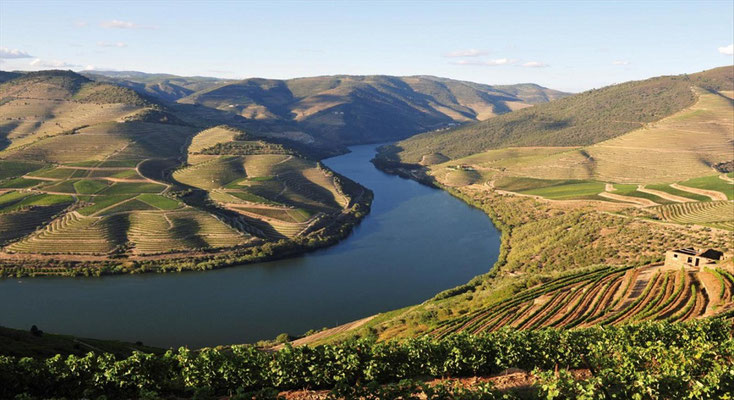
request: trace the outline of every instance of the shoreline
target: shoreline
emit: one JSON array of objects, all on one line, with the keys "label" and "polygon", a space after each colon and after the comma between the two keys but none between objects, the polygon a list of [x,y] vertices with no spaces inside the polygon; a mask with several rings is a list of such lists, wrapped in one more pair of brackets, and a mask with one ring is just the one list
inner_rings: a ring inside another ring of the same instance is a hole
[{"label": "shoreline", "polygon": [[74,254],[45,255],[27,255],[41,259],[19,261],[0,259],[0,279],[28,277],[60,276],[64,277],[97,276],[148,273],[161,273],[211,270],[296,257],[337,244],[348,237],[356,226],[369,214],[373,198],[373,191],[332,170],[332,172],[340,179],[362,191],[358,193],[346,193],[350,200],[350,206],[340,214],[306,236],[265,242],[259,245],[236,248],[220,249],[213,249],[207,252],[175,253],[153,255],[148,259],[142,258],[110,257],[100,260],[73,260]]}]

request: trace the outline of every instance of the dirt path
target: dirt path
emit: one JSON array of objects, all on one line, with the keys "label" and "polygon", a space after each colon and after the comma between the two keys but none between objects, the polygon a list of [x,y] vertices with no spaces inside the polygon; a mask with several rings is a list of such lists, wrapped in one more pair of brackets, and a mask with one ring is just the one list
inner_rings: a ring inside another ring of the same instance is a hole
[{"label": "dirt path", "polygon": [[60,165],[55,168],[60,169],[85,170],[96,171],[120,171],[132,169],[134,168],[130,167],[82,167],[76,166]]},{"label": "dirt path", "polygon": [[716,191],[688,187],[677,184],[671,184],[670,186],[676,189],[686,191],[692,193],[701,195],[706,196],[710,198],[715,201],[720,200],[727,201],[727,197],[724,193]]},{"label": "dirt path", "polygon": [[614,200],[632,203],[645,207],[660,205],[651,200],[643,198],[639,198],[630,196],[625,196],[612,193],[608,192],[599,193],[599,196],[607,198]]},{"label": "dirt path", "polygon": [[734,178],[731,178],[724,174],[719,175],[719,178],[726,181],[734,184]]},{"label": "dirt path", "polygon": [[[111,182],[130,183],[154,183],[158,184],[159,183],[147,178],[141,179],[134,179],[120,178],[104,177],[102,178],[89,178],[91,179],[106,180]],[[165,184],[160,184],[163,185]]]},{"label": "dirt path", "polygon": [[160,193],[163,193],[168,192],[171,188],[173,186],[168,183],[156,180],[148,177],[141,173],[140,168],[141,165],[147,161],[154,160],[156,159],[154,158],[150,158],[152,159],[146,159],[141,161],[135,166],[135,170],[138,175],[142,177],[147,181],[151,183],[154,183],[162,185],[166,188]]},{"label": "dirt path", "polygon": [[[321,339],[359,328],[377,316],[373,315],[368,317],[332,328],[295,340],[289,343],[294,347],[306,345],[313,343]],[[285,346],[281,344],[272,348],[272,350],[279,350]]]},{"label": "dirt path", "polygon": [[715,306],[723,301],[719,297],[721,287],[721,283],[712,271],[703,270],[698,272],[698,279],[708,296],[708,303],[703,316],[710,316],[715,314]]},{"label": "dirt path", "polygon": [[272,165],[278,165],[289,161],[294,158],[293,157],[292,155],[288,155],[288,157]]},{"label": "dirt path", "polygon": [[27,179],[37,180],[46,181],[50,181],[55,182],[67,180],[67,179],[54,178],[44,177],[40,177],[29,175],[23,175],[22,178]]},{"label": "dirt path", "polygon": [[662,198],[670,201],[682,203],[694,201],[695,200],[671,194],[661,191],[651,189],[647,188],[643,185],[639,185],[637,190],[641,192],[651,194]]}]

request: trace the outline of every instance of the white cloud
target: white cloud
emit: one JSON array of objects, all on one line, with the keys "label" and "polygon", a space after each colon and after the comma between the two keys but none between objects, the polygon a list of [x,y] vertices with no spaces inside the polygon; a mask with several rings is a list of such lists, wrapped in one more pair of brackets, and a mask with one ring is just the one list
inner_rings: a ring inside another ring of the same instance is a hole
[{"label": "white cloud", "polygon": [[56,60],[44,60],[37,58],[28,63],[31,66],[41,68],[73,68],[80,67],[80,65],[68,63],[62,61]]},{"label": "white cloud", "polygon": [[511,64],[516,61],[506,58],[499,58],[501,59],[483,60],[460,60],[452,63],[458,65],[464,65],[485,66],[498,66]]},{"label": "white cloud", "polygon": [[32,56],[26,52],[16,49],[11,49],[4,47],[0,47],[0,58],[14,59],[23,58],[31,58]]},{"label": "white cloud", "polygon": [[122,42],[103,42],[99,41],[101,42],[97,42],[97,46],[104,47],[115,47],[120,48],[127,47],[127,44]]},{"label": "white cloud", "polygon": [[731,45],[719,47],[718,49],[719,53],[726,55],[734,55],[734,44],[729,44]]},{"label": "white cloud", "polygon": [[528,61],[530,62],[526,62],[521,65],[522,67],[535,68],[541,68],[548,67],[548,65],[544,63],[537,61]]},{"label": "white cloud", "polygon": [[113,20],[104,21],[100,23],[100,27],[108,29],[157,29],[157,26],[152,26],[140,25],[129,21],[125,21],[117,20],[113,19]]},{"label": "white cloud", "polygon": [[625,60],[616,60],[611,63],[614,65],[628,65],[629,63],[629,61]]},{"label": "white cloud", "polygon": [[79,21],[75,21],[74,24],[75,27],[82,28],[88,26],[88,22],[87,21],[77,20]]},{"label": "white cloud", "polygon": [[131,29],[133,29],[138,27],[138,25],[131,22],[126,21],[114,20],[110,20],[108,21],[104,21],[100,23],[100,26],[104,28]]},{"label": "white cloud", "polygon": [[487,54],[487,52],[485,51],[474,49],[468,49],[464,50],[459,50],[455,51],[445,54],[445,57],[455,58],[458,57],[476,57]]}]

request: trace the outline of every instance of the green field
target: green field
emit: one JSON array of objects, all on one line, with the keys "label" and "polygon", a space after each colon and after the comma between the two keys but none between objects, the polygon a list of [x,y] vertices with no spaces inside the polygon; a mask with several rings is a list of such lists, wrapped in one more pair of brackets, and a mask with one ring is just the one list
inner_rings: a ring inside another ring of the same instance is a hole
[{"label": "green field", "polygon": [[676,189],[672,187],[667,184],[648,184],[644,187],[651,189],[660,191],[681,197],[688,198],[692,200],[699,201],[708,201],[712,200],[709,197],[696,194],[689,192]]},{"label": "green field", "polygon": [[27,175],[35,177],[51,178],[56,179],[67,179],[71,177],[75,170],[71,169],[55,168],[45,168],[40,170],[37,170]]},{"label": "green field", "polygon": [[[636,197],[641,198],[647,199],[659,204],[665,204],[672,203],[672,201],[647,193],[638,191],[637,189],[638,185],[632,184],[613,184],[615,190],[610,193],[612,193],[624,196]],[[651,185],[647,185],[648,188]]]},{"label": "green field", "polygon": [[62,180],[64,181],[46,182],[49,183],[41,188],[46,191],[53,192],[59,192],[73,194],[77,193],[75,186],[79,181],[77,180]]},{"label": "green field", "polygon": [[20,177],[0,182],[0,188],[27,188],[35,186],[44,182],[44,181],[29,179]]},{"label": "green field", "polygon": [[0,194],[0,211],[15,204],[20,201],[24,198],[30,196],[30,193],[27,193],[15,191],[12,191]]},{"label": "green field", "polygon": [[113,205],[136,196],[133,192],[132,194],[113,195],[105,196],[98,196],[93,198],[94,204],[84,207],[77,211],[81,214],[87,216],[91,215]]},{"label": "green field", "polygon": [[109,195],[127,194],[148,193],[161,193],[165,188],[163,185],[147,182],[136,183],[126,182],[116,182],[107,188],[98,193],[100,194]]},{"label": "green field", "polygon": [[43,164],[34,162],[14,161],[0,160],[0,181],[9,178],[20,176],[41,168]]},{"label": "green field", "polygon": [[181,207],[181,204],[177,201],[173,199],[159,195],[145,193],[147,194],[141,194],[135,198],[157,208],[163,210],[173,210]]},{"label": "green field", "polygon": [[558,200],[581,199],[608,200],[597,195],[605,190],[605,184],[601,182],[586,180],[545,180],[532,178],[514,177],[505,177],[495,182],[495,187],[502,190],[511,191],[523,194],[541,196],[550,199]]},{"label": "green field", "polygon": [[694,188],[700,189],[717,191],[725,194],[729,200],[734,200],[734,185],[729,182],[722,179],[717,175],[709,176],[691,179],[680,183],[681,185]]},{"label": "green field", "polygon": [[125,213],[133,211],[144,211],[157,210],[157,208],[147,203],[137,199],[133,199],[126,201],[122,202],[115,206],[99,213],[99,215],[109,215],[121,213]]},{"label": "green field", "polygon": [[86,180],[81,180],[74,183],[73,186],[76,192],[80,194],[93,194],[98,192],[107,187],[109,185],[104,181],[96,180],[92,180],[84,179]]}]

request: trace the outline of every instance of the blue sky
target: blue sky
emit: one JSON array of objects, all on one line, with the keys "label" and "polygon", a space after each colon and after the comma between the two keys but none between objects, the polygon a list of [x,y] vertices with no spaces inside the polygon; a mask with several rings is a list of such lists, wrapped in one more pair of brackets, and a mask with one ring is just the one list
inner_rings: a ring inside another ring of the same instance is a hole
[{"label": "blue sky", "polygon": [[238,78],[255,77],[282,78],[334,74],[434,75],[492,84],[533,82],[556,89],[578,91],[624,81],[660,75],[693,72],[734,63],[734,1],[595,2],[463,2],[459,1],[431,2],[335,2],[97,1],[27,1],[0,0],[0,70],[70,69],[108,69]]}]

